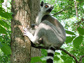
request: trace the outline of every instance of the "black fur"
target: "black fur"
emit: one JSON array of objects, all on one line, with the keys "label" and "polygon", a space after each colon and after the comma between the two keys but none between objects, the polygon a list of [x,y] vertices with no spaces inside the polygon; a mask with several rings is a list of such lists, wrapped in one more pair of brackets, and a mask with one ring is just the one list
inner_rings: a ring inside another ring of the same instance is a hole
[{"label": "black fur", "polygon": [[49,53],[46,55],[54,57],[54,54],[50,53]]},{"label": "black fur", "polygon": [[41,5],[42,8],[44,3],[43,1],[42,1],[40,5]]},{"label": "black fur", "polygon": [[47,62],[48,63],[53,63],[53,60],[52,59],[48,59]]},{"label": "black fur", "polygon": [[49,15],[44,15],[41,21],[43,21],[47,18],[48,18]]},{"label": "black fur", "polygon": [[[53,58],[54,56],[55,55],[51,52],[48,52],[47,56],[52,57]],[[48,60],[47,58],[47,63],[53,63],[53,59],[51,59],[50,57]],[[55,50],[52,46],[50,49],[55,52]]]},{"label": "black fur", "polygon": [[45,12],[51,12],[53,8],[52,6],[51,8],[50,8]]},{"label": "black fur", "polygon": [[51,47],[50,49],[54,51],[55,51],[55,48]]}]

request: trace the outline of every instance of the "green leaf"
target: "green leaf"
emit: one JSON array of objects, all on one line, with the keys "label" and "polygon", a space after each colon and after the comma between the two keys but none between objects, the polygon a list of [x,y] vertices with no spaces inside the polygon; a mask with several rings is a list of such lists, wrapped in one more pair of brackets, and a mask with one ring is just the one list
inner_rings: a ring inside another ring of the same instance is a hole
[{"label": "green leaf", "polygon": [[72,40],[76,37],[74,36],[70,37],[72,36],[67,36],[66,39],[66,43],[68,43],[72,42]]},{"label": "green leaf", "polygon": [[59,61],[61,59],[59,57],[55,56],[54,55],[54,60]]},{"label": "green leaf", "polygon": [[59,52],[55,52],[54,56],[55,54],[56,56],[61,54]]},{"label": "green leaf", "polygon": [[0,9],[0,16],[5,18],[10,19],[12,18],[12,13],[5,12],[5,11],[1,6]]},{"label": "green leaf", "polygon": [[5,0],[0,0],[0,3],[3,3],[4,1]]},{"label": "green leaf", "polygon": [[41,49],[42,56],[46,56],[47,55],[47,51],[45,49]]},{"label": "green leaf", "polygon": [[74,32],[66,30],[66,33],[71,35],[75,35]]},{"label": "green leaf", "polygon": [[80,27],[77,28],[77,29],[80,35],[84,35],[84,29]]},{"label": "green leaf", "polygon": [[1,35],[0,37],[0,42],[2,42],[2,38],[3,39]]},{"label": "green leaf", "polygon": [[72,63],[72,59],[71,59],[67,57],[67,60],[64,61],[64,63]]},{"label": "green leaf", "polygon": [[0,43],[0,49],[2,46],[1,41]]},{"label": "green leaf", "polygon": [[68,58],[66,56],[61,56],[61,57],[64,61]]},{"label": "green leaf", "polygon": [[8,55],[11,54],[11,49],[7,44],[1,43],[2,45],[1,49],[4,53]]},{"label": "green leaf", "polygon": [[78,48],[82,42],[83,40],[83,36],[79,36],[75,38],[73,42],[74,47]]},{"label": "green leaf", "polygon": [[41,62],[42,61],[41,58],[43,57],[32,57],[31,59],[31,63]]},{"label": "green leaf", "polygon": [[64,63],[72,63],[73,58],[66,55],[64,57],[64,55],[60,57],[63,59]]},{"label": "green leaf", "polygon": [[0,20],[0,25],[4,26],[4,27],[8,28],[11,27],[7,24],[8,23],[2,20]]},{"label": "green leaf", "polygon": [[67,55],[63,50],[62,53],[63,55]]},{"label": "green leaf", "polygon": [[0,34],[3,33],[1,34],[6,34],[6,29],[1,26],[0,27]]}]

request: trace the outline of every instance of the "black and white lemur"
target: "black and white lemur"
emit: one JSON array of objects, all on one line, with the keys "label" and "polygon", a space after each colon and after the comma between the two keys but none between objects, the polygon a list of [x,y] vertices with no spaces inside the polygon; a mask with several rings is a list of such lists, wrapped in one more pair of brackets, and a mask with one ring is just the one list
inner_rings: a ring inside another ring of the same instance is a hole
[{"label": "black and white lemur", "polygon": [[58,48],[62,46],[66,38],[66,37],[65,33],[66,35],[64,28],[63,27],[58,20],[50,15],[51,10],[52,12],[53,7],[54,6],[47,3],[45,3],[42,1],[40,5],[41,6],[40,11],[37,17],[36,16],[36,21],[37,27],[35,31],[34,36],[29,30],[25,29],[24,30],[24,35],[28,36],[29,38],[32,42],[33,43],[37,43],[40,38],[42,38],[44,47],[48,47],[49,49],[48,48],[48,52],[47,61],[46,59],[47,63],[53,63],[53,59],[55,51],[55,47],[59,47]]}]

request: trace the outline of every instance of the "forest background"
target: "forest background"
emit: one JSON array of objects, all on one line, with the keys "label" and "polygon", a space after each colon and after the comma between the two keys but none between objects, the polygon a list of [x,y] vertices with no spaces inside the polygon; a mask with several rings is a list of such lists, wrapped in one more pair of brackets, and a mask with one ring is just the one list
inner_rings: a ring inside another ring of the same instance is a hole
[{"label": "forest background", "polygon": [[[53,1],[49,0],[45,0],[43,1],[49,3],[53,5],[54,3],[54,8],[52,12],[51,13],[53,16],[57,18],[64,27],[66,31],[66,36],[67,34],[66,40],[64,44],[61,48],[65,49],[67,51],[72,55],[74,55],[74,59],[73,56],[68,56],[70,55],[65,52],[61,50],[57,50],[55,53],[54,59],[54,63],[75,63],[76,58],[78,62],[79,61],[83,63],[84,63],[84,0],[51,0]],[[11,44],[10,46],[11,38],[11,22],[13,12],[12,14],[11,10],[11,0],[7,0],[8,1],[4,2],[5,0],[0,0],[0,63],[10,63],[11,47],[10,49]],[[44,58],[47,54],[46,50],[45,49],[41,49],[41,52],[42,56],[38,57],[32,57],[31,59],[31,63],[34,63],[40,61],[44,61],[44,60],[43,56]]]}]

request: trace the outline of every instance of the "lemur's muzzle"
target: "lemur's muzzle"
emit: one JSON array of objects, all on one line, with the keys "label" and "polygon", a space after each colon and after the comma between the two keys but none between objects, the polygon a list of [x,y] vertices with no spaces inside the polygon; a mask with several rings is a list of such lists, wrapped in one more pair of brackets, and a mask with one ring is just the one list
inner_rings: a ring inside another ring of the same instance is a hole
[{"label": "lemur's muzzle", "polygon": [[46,12],[51,12],[54,7],[55,6],[51,6]]},{"label": "lemur's muzzle", "polygon": [[53,6],[50,8],[53,9],[55,7]]}]

